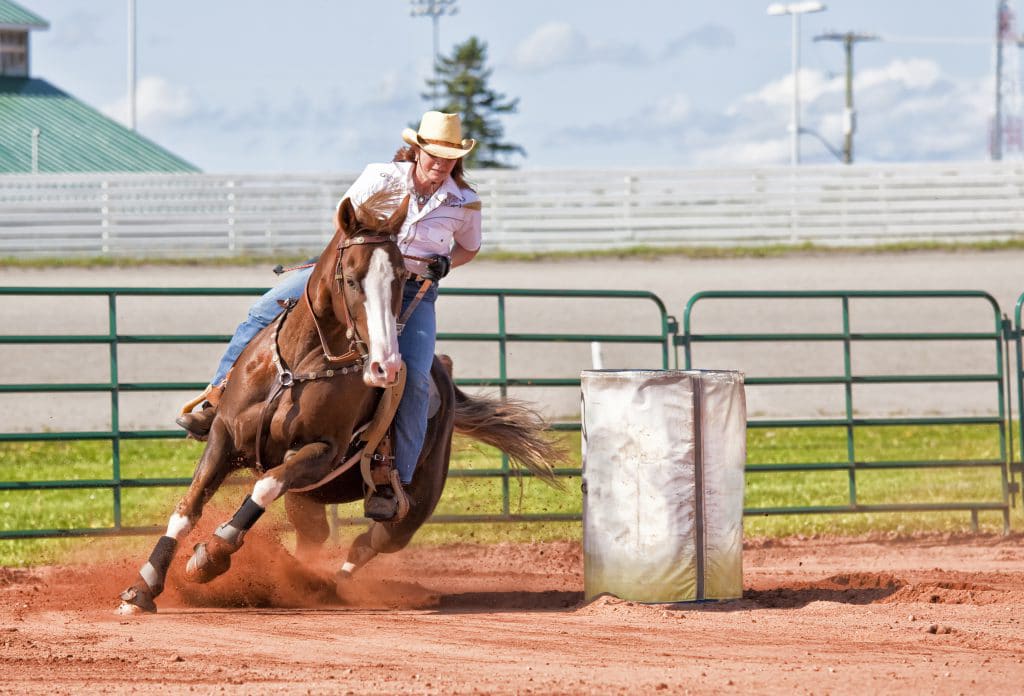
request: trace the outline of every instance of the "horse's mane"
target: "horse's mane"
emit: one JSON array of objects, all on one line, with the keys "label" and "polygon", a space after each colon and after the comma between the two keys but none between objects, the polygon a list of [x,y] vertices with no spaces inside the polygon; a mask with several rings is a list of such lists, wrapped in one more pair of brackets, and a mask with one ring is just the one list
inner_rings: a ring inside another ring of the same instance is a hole
[{"label": "horse's mane", "polygon": [[395,187],[387,187],[372,194],[356,207],[356,217],[360,224],[366,231],[378,233],[398,233],[403,220],[394,220],[392,216],[401,204],[405,196],[404,192]]}]

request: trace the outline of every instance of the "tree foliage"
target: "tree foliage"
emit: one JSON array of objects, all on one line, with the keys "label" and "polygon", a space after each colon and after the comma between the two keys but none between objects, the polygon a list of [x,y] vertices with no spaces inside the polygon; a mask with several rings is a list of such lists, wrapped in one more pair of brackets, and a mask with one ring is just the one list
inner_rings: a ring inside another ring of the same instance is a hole
[{"label": "tree foliage", "polygon": [[503,142],[504,130],[499,117],[517,112],[518,98],[509,100],[506,96],[491,89],[488,84],[493,70],[487,68],[487,44],[471,36],[466,42],[455,45],[450,56],[439,56],[437,66],[437,78],[426,80],[431,91],[422,95],[425,100],[433,104],[433,108],[450,113],[459,113],[462,119],[463,137],[477,139],[477,146],[465,159],[466,166],[472,168],[512,168],[507,159],[517,154],[526,156],[526,150],[519,145]]}]

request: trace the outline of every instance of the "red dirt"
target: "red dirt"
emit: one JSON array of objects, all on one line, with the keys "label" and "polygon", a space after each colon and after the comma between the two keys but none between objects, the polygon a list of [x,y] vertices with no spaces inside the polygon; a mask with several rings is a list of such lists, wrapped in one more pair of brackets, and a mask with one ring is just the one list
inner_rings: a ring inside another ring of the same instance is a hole
[{"label": "red dirt", "polygon": [[633,693],[637,692],[870,693],[1015,693],[1024,681],[1024,535],[1003,537],[821,538],[748,542],[744,554],[746,591],[742,600],[700,605],[643,605],[606,596],[583,604],[581,547],[574,543],[419,548],[377,559],[336,596],[330,576],[342,557],[337,551],[311,569],[296,563],[280,545],[265,537],[250,536],[227,575],[206,586],[183,586],[175,573],[156,616],[121,617],[114,614],[115,598],[144,559],[126,559],[115,563],[0,571],[0,693],[198,692],[203,693]]}]

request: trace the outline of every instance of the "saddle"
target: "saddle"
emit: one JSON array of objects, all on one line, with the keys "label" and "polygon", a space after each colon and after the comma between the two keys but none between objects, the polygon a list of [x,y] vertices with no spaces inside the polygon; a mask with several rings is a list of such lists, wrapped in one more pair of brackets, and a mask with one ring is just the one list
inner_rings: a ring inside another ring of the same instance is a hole
[{"label": "saddle", "polygon": [[371,420],[355,432],[347,450],[330,473],[314,484],[299,488],[293,488],[290,492],[301,493],[313,490],[333,480],[350,469],[358,462],[364,485],[364,513],[366,517],[379,521],[398,522],[406,516],[411,506],[411,502],[401,483],[394,461],[393,448],[393,434],[394,416],[404,391],[406,372],[403,362],[396,384],[383,390]]}]

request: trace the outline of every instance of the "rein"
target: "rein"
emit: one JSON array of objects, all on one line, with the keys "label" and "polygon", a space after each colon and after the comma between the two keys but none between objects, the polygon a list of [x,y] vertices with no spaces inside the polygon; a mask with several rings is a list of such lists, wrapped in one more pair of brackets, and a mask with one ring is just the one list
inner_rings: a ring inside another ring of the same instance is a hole
[{"label": "rein", "polygon": [[279,335],[287,317],[297,304],[293,299],[289,301],[277,320],[272,340],[272,361],[277,372],[276,383],[264,404],[257,422],[257,430],[255,443],[256,465],[258,471],[263,471],[261,456],[263,426],[271,406],[285,390],[298,383],[358,372],[362,369],[367,352],[363,341],[351,317],[351,312],[343,285],[345,278],[342,261],[345,248],[358,245],[387,243],[396,241],[396,235],[360,235],[346,239],[339,244],[334,278],[337,284],[337,291],[341,293],[344,316],[347,327],[346,334],[350,340],[350,349],[341,356],[331,354],[324,334],[310,301],[308,283],[304,289],[303,298],[317,331],[324,357],[330,363],[349,363],[342,367],[297,374],[288,369],[280,352]]},{"label": "rein", "polygon": [[345,354],[338,356],[331,353],[322,329],[314,311],[309,296],[308,282],[304,290],[304,299],[318,334],[325,359],[332,363],[338,363],[355,360],[362,360],[367,354],[365,342],[359,334],[358,329],[352,319],[351,312],[343,284],[345,276],[342,262],[345,250],[352,246],[385,243],[395,243],[397,239],[396,235],[360,235],[348,238],[339,243],[337,250],[338,252],[334,276],[337,292],[341,295],[345,321],[347,325],[346,334],[350,341],[350,348]]}]

